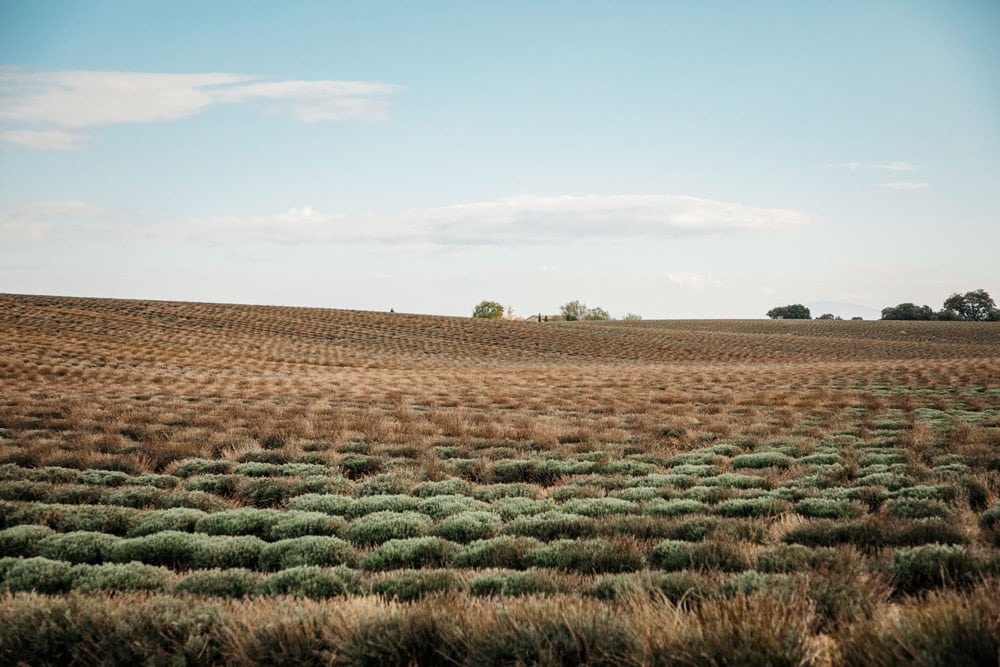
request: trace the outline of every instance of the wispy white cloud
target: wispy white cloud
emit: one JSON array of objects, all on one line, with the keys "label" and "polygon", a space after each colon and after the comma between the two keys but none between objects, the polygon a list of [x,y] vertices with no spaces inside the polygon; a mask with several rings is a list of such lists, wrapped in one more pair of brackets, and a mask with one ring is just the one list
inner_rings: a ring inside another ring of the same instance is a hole
[{"label": "wispy white cloud", "polygon": [[0,132],[0,140],[16,145],[34,149],[51,150],[67,150],[77,147],[86,137],[78,133],[55,130],[9,130]]},{"label": "wispy white cloud", "polygon": [[708,287],[712,287],[721,286],[721,282],[712,276],[706,274],[687,272],[667,272],[667,280],[673,284],[683,288],[695,291],[701,291]]},{"label": "wispy white cloud", "polygon": [[893,161],[883,164],[871,165],[871,168],[875,169],[904,172],[905,171],[912,171],[917,169],[916,165],[902,161]]},{"label": "wispy white cloud", "polygon": [[852,171],[858,171],[862,166],[861,162],[851,161],[853,162],[838,163],[834,163],[821,165],[821,168],[826,169],[840,169]]},{"label": "wispy white cloud", "polygon": [[397,85],[366,81],[264,81],[254,76],[224,73],[183,74],[101,71],[69,71],[33,72],[13,67],[2,67],[0,71],[0,122],[8,127],[0,135],[0,140],[36,148],[72,148],[83,136],[71,131],[123,123],[172,121],[194,116],[213,106],[223,104],[257,104],[274,113],[287,113],[299,120],[311,122],[377,119],[386,114],[391,96],[401,90]]},{"label": "wispy white cloud", "polygon": [[112,238],[210,244],[246,242],[360,244],[399,244],[428,246],[610,243],[632,241],[650,241],[697,235],[785,230],[809,223],[810,216],[798,210],[756,207],[693,197],[665,195],[517,196],[481,202],[397,212],[350,215],[324,213],[307,206],[268,216],[153,219],[140,213],[97,208],[78,202],[51,202],[0,209],[0,241],[32,241],[72,237]]},{"label": "wispy white cloud", "polygon": [[928,188],[931,184],[924,182],[889,182],[879,184],[879,187],[895,190],[911,190]]}]

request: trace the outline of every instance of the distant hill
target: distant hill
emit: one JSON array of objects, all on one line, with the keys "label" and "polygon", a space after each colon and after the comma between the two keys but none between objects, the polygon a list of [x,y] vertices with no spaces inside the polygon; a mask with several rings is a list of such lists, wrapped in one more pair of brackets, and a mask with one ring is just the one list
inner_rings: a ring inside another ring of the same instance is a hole
[{"label": "distant hill", "polygon": [[830,301],[820,301],[803,304],[810,309],[811,313],[814,318],[826,313],[830,313],[845,319],[850,319],[853,317],[859,316],[866,320],[881,319],[881,310],[856,304]]}]

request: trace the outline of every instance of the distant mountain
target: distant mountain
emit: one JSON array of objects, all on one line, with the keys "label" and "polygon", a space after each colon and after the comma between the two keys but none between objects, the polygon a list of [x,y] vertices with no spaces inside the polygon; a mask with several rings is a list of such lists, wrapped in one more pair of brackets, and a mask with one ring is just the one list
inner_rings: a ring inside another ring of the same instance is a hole
[{"label": "distant mountain", "polygon": [[881,319],[881,310],[868,307],[856,304],[830,301],[821,301],[803,304],[810,309],[812,317],[815,318],[823,314],[828,313],[838,316],[846,320],[854,317],[859,316],[866,320]]}]

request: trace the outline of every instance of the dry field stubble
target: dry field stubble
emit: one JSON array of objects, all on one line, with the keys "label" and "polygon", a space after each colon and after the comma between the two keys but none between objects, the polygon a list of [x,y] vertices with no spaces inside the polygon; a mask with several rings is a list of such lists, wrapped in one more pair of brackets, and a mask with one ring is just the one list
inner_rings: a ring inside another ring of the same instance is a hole
[{"label": "dry field stubble", "polygon": [[[117,604],[145,609],[152,628],[177,596],[199,595],[214,659],[251,661],[262,649],[310,652],[320,662],[409,661],[463,654],[497,662],[680,662],[720,643],[779,664],[869,660],[880,665],[929,651],[905,633],[955,607],[966,626],[938,629],[941,646],[965,632],[998,640],[998,618],[981,610],[1000,567],[1000,329],[994,324],[929,322],[683,321],[627,323],[521,323],[331,310],[0,295],[0,577],[9,596],[0,604],[7,619],[97,613],[86,602],[116,595]],[[788,614],[801,620],[766,641],[722,635],[734,618]],[[281,619],[284,593],[319,599],[296,622]],[[264,614],[295,636],[278,639],[244,627],[253,613]],[[390,625],[414,654],[383,655],[376,640]],[[533,622],[516,631],[499,602],[512,594]],[[610,613],[618,642],[587,644],[588,626],[606,624]],[[305,616],[342,619],[338,630],[311,631]],[[441,616],[448,606],[480,606],[480,615]],[[103,641],[93,616],[87,642]],[[344,604],[366,610],[348,623]],[[504,647],[488,641],[507,632]]]}]

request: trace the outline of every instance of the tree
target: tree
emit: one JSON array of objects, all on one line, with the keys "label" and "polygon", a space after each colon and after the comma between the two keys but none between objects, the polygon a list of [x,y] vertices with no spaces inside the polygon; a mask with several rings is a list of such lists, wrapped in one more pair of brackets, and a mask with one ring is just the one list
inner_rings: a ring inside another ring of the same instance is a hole
[{"label": "tree", "polygon": [[474,307],[472,318],[495,319],[502,319],[504,315],[504,307],[499,302],[484,300]]},{"label": "tree", "polygon": [[630,323],[638,322],[642,320],[641,315],[634,313],[629,312],[621,319],[625,322]]},{"label": "tree", "polygon": [[566,321],[591,320],[610,320],[610,315],[605,309],[598,307],[592,308],[588,308],[585,303],[577,300],[563,304],[560,308],[562,314]]},{"label": "tree", "polygon": [[598,307],[587,309],[583,319],[590,320],[610,320],[610,316],[608,312],[602,308]]},{"label": "tree", "polygon": [[991,319],[996,308],[995,302],[985,290],[979,289],[962,295],[955,293],[946,299],[942,310],[955,312],[963,319],[977,321],[987,321]]},{"label": "tree", "polygon": [[842,318],[831,313],[824,313],[815,319],[822,320],[841,320]]},{"label": "tree", "polygon": [[881,320],[929,320],[934,319],[934,313],[928,305],[918,306],[913,303],[908,302],[899,304],[893,307],[887,307],[882,309]]},{"label": "tree", "polygon": [[586,304],[577,300],[563,304],[560,308],[561,313],[566,321],[575,321],[583,319],[587,312],[587,308]]},{"label": "tree", "polygon": [[772,308],[765,314],[772,319],[811,319],[811,314],[809,309],[803,305],[799,304],[793,304],[785,306]]}]

